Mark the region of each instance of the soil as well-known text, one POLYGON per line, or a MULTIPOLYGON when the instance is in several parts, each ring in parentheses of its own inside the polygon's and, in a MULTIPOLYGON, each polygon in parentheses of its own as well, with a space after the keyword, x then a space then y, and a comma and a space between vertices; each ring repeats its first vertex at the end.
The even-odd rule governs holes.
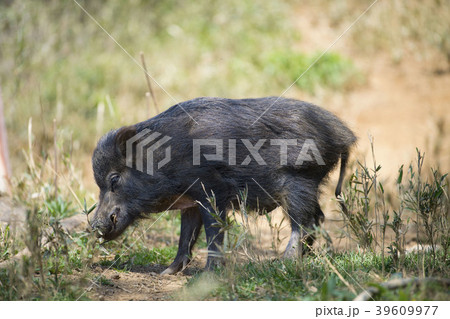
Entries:
POLYGON ((197 262, 194 261, 185 271, 174 275, 161 276, 160 273, 167 267, 162 265, 153 265, 133 267, 127 272, 119 272, 114 270, 98 267, 94 270, 94 278, 100 277, 104 278, 103 283, 93 282, 88 290, 90 299, 97 300, 131 301, 134 300, 151 300, 156 301, 173 300, 173 295, 184 286, 192 275, 201 270, 200 265, 196 266, 197 262))

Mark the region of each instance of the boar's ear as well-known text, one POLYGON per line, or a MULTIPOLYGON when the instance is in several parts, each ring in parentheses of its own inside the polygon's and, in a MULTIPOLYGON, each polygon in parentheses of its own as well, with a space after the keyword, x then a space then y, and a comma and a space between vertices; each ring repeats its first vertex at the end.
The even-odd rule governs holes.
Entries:
POLYGON ((117 130, 115 137, 115 143, 116 147, 120 154, 124 157, 126 157, 126 144, 129 139, 136 135, 136 128, 133 126, 126 126, 117 130))

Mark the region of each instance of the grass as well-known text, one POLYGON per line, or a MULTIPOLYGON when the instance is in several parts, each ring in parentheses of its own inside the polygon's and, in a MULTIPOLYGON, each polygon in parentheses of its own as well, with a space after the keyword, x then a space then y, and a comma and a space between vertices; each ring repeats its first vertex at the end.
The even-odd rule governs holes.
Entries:
MULTIPOLYGON (((27 282, 25 285, 24 278, 14 278, 14 276, 19 276, 24 273, 24 269, 21 268, 14 272, 8 271, 4 269, 0 269, 0 280, 3 286, 0 290, 0 300, 46 300, 53 301, 76 300, 83 292, 79 287, 80 281, 63 278, 57 282, 48 281, 48 287, 41 287, 38 279, 33 277, 26 278, 27 282)), ((83 296, 80 300, 87 300, 89 299, 83 296)))
MULTIPOLYGON (((387 191, 377 178, 382 167, 369 168, 358 162, 341 198, 349 211, 341 211, 345 222, 342 235, 356 244, 356 248, 345 252, 334 250, 330 235, 323 229, 317 229, 318 244, 308 256, 295 260, 282 260, 270 258, 259 249, 258 230, 250 227, 251 215, 246 206, 246 193, 241 193, 241 203, 226 219, 218 221, 226 238, 224 248, 226 265, 212 273, 195 275, 186 286, 174 295, 174 299, 262 300, 350 300, 369 286, 380 287, 374 298, 380 300, 446 300, 449 296, 447 283, 436 282, 385 290, 381 284, 394 278, 448 278, 449 221, 448 176, 432 169, 430 175, 423 171, 424 155, 418 151, 416 164, 410 164, 406 173, 401 166, 395 181, 396 193, 387 191), (407 232, 416 234, 417 247, 429 247, 408 253, 404 238, 407 232), (393 236, 382 235, 388 230, 392 231, 393 236)), ((3 260, 9 260, 20 245, 27 248, 30 254, 0 270, 1 298, 8 300, 73 300, 81 296, 91 280, 97 278, 91 269, 97 265, 119 271, 129 272, 138 267, 153 265, 169 265, 176 255, 180 221, 177 215, 150 216, 137 227, 132 227, 119 239, 102 246, 85 232, 69 234, 61 228, 61 221, 75 211, 87 213, 95 208, 83 203, 77 210, 68 198, 75 198, 70 184, 56 184, 53 174, 54 166, 47 164, 48 160, 28 154, 28 170, 16 199, 31 206, 27 213, 26 236, 16 239, 13 246, 8 228, 2 230, 1 252, 3 260), (158 216, 161 220, 155 228, 148 228, 158 216), (41 189, 38 195, 30 196, 33 189, 41 189), (150 238, 154 249, 147 245, 150 238)), ((273 255, 278 256, 281 226, 272 221, 269 214, 265 218, 271 226, 273 255)), ((59 173, 63 176, 71 171, 71 165, 59 165, 59 173)), ((198 248, 204 248, 205 240, 201 238, 198 248)), ((101 285, 111 285, 111 283, 100 278, 101 285)), ((210 194, 210 199, 214 204, 214 194, 210 194)))
MULTIPOLYGON (((355 243, 355 249, 344 252, 335 250, 330 236, 325 229, 318 229, 319 245, 308 255, 296 260, 278 260, 281 224, 273 222, 270 215, 263 217, 271 226, 273 258, 261 251, 257 231, 249 226, 252 216, 246 206, 246 192, 240 194, 241 203, 226 219, 217 221, 225 233, 224 251, 227 265, 213 273, 195 275, 186 286, 174 295, 174 299, 265 300, 350 300, 369 286, 380 287, 374 298, 381 300, 444 300, 449 298, 448 288, 445 283, 427 283, 392 289, 383 288, 381 284, 394 278, 448 278, 449 220, 449 177, 436 170, 424 171, 424 154, 417 150, 417 160, 405 169, 402 165, 393 181, 394 190, 384 189, 388 181, 380 181, 378 177, 382 168, 376 164, 372 169, 361 163, 354 164, 352 177, 348 181, 341 199, 348 209, 341 211, 344 223, 341 236, 355 243), (405 235, 413 233, 419 249, 415 252, 407 252, 405 235)), ((2 229, 0 245, 2 261, 8 261, 22 247, 26 247, 30 253, 25 257, 0 270, 1 300, 73 300, 81 296, 91 280, 97 278, 92 269, 97 265, 119 271, 129 272, 138 267, 153 265, 169 265, 176 255, 180 218, 176 213, 155 216, 142 221, 140 227, 131 227, 119 240, 110 242, 103 246, 85 232, 69 234, 62 229, 61 221, 76 212, 87 213, 95 208, 77 198, 86 191, 74 180, 63 176, 73 176, 73 166, 60 145, 57 150, 58 157, 42 157, 30 152, 26 153, 28 168, 16 190, 15 200, 29 207, 26 222, 26 235, 12 240, 9 228, 2 229), (158 224, 149 229, 155 218, 160 218, 158 224), (53 177, 58 169, 58 180, 53 177), (148 247, 149 240, 154 248, 148 247)), ((205 238, 200 238, 198 248, 205 248, 205 238)), ((210 194, 210 201, 214 204, 214 194, 210 194)), ((101 280, 101 285, 109 285, 101 280)))
POLYGON ((8 225, 4 227, 0 227, 0 262, 8 259, 10 256, 15 254, 16 252, 13 251, 13 236, 11 235, 11 231, 9 225, 8 225))
MULTIPOLYGON (((243 217, 242 222, 233 214, 231 219, 218 220, 228 241, 235 244, 223 247, 228 264, 215 272, 211 280, 216 282, 217 288, 203 291, 199 299, 240 300, 352 300, 360 293, 372 286, 379 290, 372 298, 376 300, 447 300, 450 295, 448 288, 449 265, 448 252, 449 234, 448 230, 450 209, 448 176, 432 169, 430 174, 425 175, 423 171, 424 156, 418 149, 416 164, 411 163, 405 176, 402 165, 395 180, 397 195, 389 193, 389 199, 382 183, 377 179, 382 168, 375 164, 372 169, 358 162, 341 199, 346 208, 341 211, 344 222, 342 235, 356 244, 356 250, 340 252, 333 249, 330 235, 323 229, 318 229, 316 236, 322 239, 309 255, 293 260, 258 258, 251 251, 254 247, 254 237, 243 217), (423 278, 418 285, 413 284, 387 289, 380 283, 398 278, 423 278), (416 235, 417 251, 407 251, 405 236, 411 232, 416 235), (235 255, 244 255, 248 258, 238 259, 235 255), (393 236, 385 236, 388 228, 393 236), (442 278, 434 282, 429 278, 442 278), (397 201, 392 200, 393 195, 397 197, 397 201)), ((197 289, 205 279, 203 274, 194 277, 179 297, 190 299, 191 291, 197 289)), ((240 205, 241 212, 246 215, 245 205, 240 205)), ((240 201, 245 204, 245 194, 240 201)), ((214 193, 210 202, 214 203, 214 193)))
POLYGON ((118 270, 130 270, 134 266, 146 266, 150 264, 157 264, 168 265, 172 262, 176 255, 177 249, 176 245, 171 247, 157 248, 149 249, 145 247, 138 247, 132 250, 127 253, 123 254, 123 252, 115 256, 113 260, 104 260, 100 262, 100 265, 106 267, 118 270))
MULTIPOLYGON (((214 278, 218 283, 218 287, 208 295, 205 299, 236 300, 353 300, 356 296, 333 272, 321 257, 309 256, 303 260, 303 264, 294 260, 283 261, 279 260, 260 262, 253 262, 236 265, 232 271, 236 276, 230 277, 227 269, 216 270, 214 278)), ((356 252, 332 254, 333 263, 345 279, 359 292, 370 286, 378 285, 379 281, 378 275, 381 271, 383 260, 379 254, 356 252)), ((386 289, 376 296, 375 300, 446 300, 448 296, 448 288, 444 285, 437 284, 431 287, 419 287, 415 289, 411 287, 391 291, 386 289)), ((390 273, 389 278, 395 278, 399 276, 390 257, 383 262, 390 273)), ((416 255, 409 255, 406 261, 407 272, 415 272, 415 261, 416 255)), ((205 275, 201 274, 192 278, 187 287, 187 293, 189 293, 189 287, 195 287, 197 282, 205 275)), ((428 255, 427 261, 433 256, 428 255)), ((426 267, 433 267, 430 263, 426 267)))

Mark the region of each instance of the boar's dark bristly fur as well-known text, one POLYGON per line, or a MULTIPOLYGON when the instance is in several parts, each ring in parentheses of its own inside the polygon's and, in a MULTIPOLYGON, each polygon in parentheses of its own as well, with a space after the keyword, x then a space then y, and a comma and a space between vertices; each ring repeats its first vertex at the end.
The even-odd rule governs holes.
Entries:
MULTIPOLYGON (((217 209, 223 218, 242 191, 248 190, 247 203, 251 208, 270 211, 281 205, 289 218, 292 231, 285 253, 286 257, 295 256, 301 248, 300 241, 305 240, 312 245, 311 230, 323 220, 324 216, 318 202, 319 186, 340 160, 341 166, 336 196, 340 194, 350 148, 356 142, 356 138, 343 122, 330 112, 308 103, 291 99, 271 97, 267 98, 234 100, 219 98, 199 98, 178 104, 155 117, 143 122, 111 131, 101 138, 94 152, 92 161, 95 179, 100 189, 99 203, 91 224, 100 236, 106 239, 113 239, 120 235, 132 221, 144 214, 160 212, 169 209, 181 209, 181 231, 177 256, 164 274, 176 273, 190 262, 191 251, 203 225, 205 230, 210 252, 208 258, 207 269, 220 260, 217 256, 223 241, 223 233, 216 227, 205 192, 215 193, 217 209), (154 150, 153 161, 158 164, 167 154, 167 147, 170 147, 170 161, 150 174, 136 169, 136 149, 131 155, 126 153, 126 140, 145 130, 170 137, 169 141, 154 150), (210 139, 223 141, 223 156, 208 161, 204 154, 217 154, 214 146, 201 146, 200 164, 193 164, 193 141, 197 139, 210 139), (305 160, 300 165, 296 162, 305 142, 313 140, 323 162, 305 160), (285 164, 280 160, 280 146, 270 145, 272 140, 284 140, 297 141, 296 145, 289 145, 285 164), (259 141, 261 146, 258 150, 261 161, 250 155, 248 147, 243 141, 255 145, 259 141), (126 166, 126 156, 133 156, 133 167, 126 166), (235 158, 231 162, 232 145, 235 145, 235 158), (264 112, 263 116, 254 122, 264 112)), ((144 155, 142 167, 147 167, 147 159, 144 155)), ((148 143, 147 148, 156 143, 156 139, 148 143)))

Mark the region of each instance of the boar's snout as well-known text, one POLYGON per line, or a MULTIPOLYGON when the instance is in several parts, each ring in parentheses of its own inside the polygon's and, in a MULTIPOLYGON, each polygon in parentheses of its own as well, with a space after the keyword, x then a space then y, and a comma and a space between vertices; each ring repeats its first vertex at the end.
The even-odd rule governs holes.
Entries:
POLYGON ((92 231, 98 238, 102 238, 106 240, 110 240, 114 239, 120 235, 127 227, 131 222, 125 211, 121 210, 119 206, 115 206, 115 207, 103 210, 97 210, 95 214, 90 223, 91 225, 92 231))
POLYGON ((92 232, 99 238, 103 238, 109 240, 113 239, 119 235, 122 231, 122 229, 118 229, 118 225, 120 213, 120 207, 114 207, 116 208, 105 211, 101 211, 97 210, 93 218, 90 223, 92 232))

